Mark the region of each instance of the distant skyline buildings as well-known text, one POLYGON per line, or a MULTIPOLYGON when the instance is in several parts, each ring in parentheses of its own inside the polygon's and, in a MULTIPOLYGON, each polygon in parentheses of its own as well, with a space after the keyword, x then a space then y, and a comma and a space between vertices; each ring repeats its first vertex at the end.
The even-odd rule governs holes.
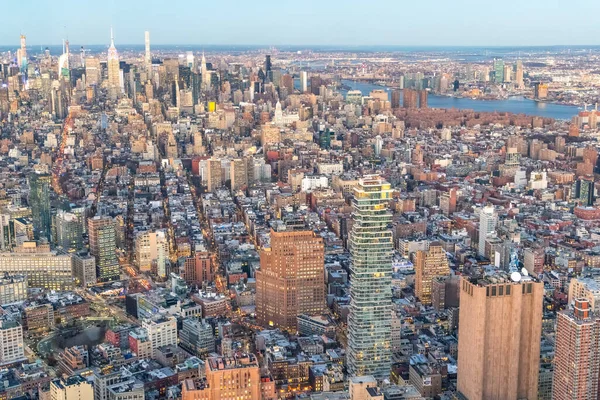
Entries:
POLYGON ((22 16, 32 15, 31 2, 9 2, 2 5, 2 13, 6 16, 0 28, 1 45, 11 45, 13 36, 18 47, 18 34, 27 35, 28 42, 34 45, 59 45, 62 39, 68 37, 73 43, 102 44, 107 28, 112 24, 119 44, 143 43, 143 31, 152 31, 154 44, 210 44, 315 45, 350 45, 354 46, 375 45, 469 45, 482 46, 590 44, 600 33, 600 26, 591 19, 579 18, 583 7, 590 16, 600 12, 600 3, 578 0, 563 7, 549 7, 541 0, 531 0, 525 3, 509 0, 503 4, 507 10, 520 10, 508 18, 502 13, 490 13, 472 0, 460 0, 446 3, 414 2, 407 4, 389 1, 380 2, 377 6, 380 13, 364 13, 362 3, 352 0, 348 3, 307 1, 300 9, 296 3, 283 3, 267 0, 263 7, 248 10, 244 13, 229 13, 226 18, 213 18, 227 10, 219 3, 185 3, 185 8, 177 6, 180 1, 176 0, 167 7, 155 0, 144 1, 81 3, 74 0, 65 0, 59 8, 50 0, 41 0, 35 3, 35 12, 44 17, 29 21, 22 16), (253 20, 270 20, 270 30, 253 29, 253 20), (394 23, 402 14, 423 16, 403 24, 394 23), (323 34, 322 26, 337 26, 330 34, 323 34), (356 28, 357 20, 361 26, 369 26, 369 35, 356 28), (457 22, 466 17, 470 23, 464 26, 457 22), (578 29, 572 30, 572 23, 577 23, 578 29))

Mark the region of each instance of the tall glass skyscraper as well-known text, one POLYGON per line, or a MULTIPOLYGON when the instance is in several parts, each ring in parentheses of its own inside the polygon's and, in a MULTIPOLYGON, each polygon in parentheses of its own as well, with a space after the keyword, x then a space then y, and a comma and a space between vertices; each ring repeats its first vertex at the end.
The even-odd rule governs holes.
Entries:
POLYGON ((350 310, 348 318, 348 340, 347 361, 348 371, 351 376, 372 375, 379 379, 389 378, 391 363, 391 285, 393 238, 390 228, 392 216, 386 205, 392 197, 391 185, 377 175, 367 175, 359 180, 358 187, 354 188, 353 211, 353 224, 350 235, 349 242, 351 257, 351 269, 350 310))
POLYGON ((44 237, 50 241, 51 237, 51 221, 50 198, 50 192, 51 176, 48 174, 42 174, 34 173, 29 176, 29 202, 32 212, 32 217, 34 229, 34 237, 37 239, 44 237))

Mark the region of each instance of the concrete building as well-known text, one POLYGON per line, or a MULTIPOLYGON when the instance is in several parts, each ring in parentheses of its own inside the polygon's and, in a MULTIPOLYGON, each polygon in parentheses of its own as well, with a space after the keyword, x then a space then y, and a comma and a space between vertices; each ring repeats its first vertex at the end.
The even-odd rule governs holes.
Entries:
POLYGON ((96 276, 96 263, 95 258, 87 254, 76 254, 72 256, 72 260, 73 276, 75 278, 75 282, 79 285, 84 286, 88 286, 96 284, 97 281, 96 276))
POLYGON ((201 320, 197 318, 185 318, 182 323, 182 327, 179 333, 179 345, 196 356, 205 356, 210 353, 215 352, 215 338, 212 326, 204 320, 201 320))
POLYGON ((0 253, 0 273, 17 274, 21 274, 27 276, 27 283, 29 287, 42 288, 52 290, 70 290, 73 288, 72 269, 72 263, 71 256, 66 254, 59 254, 52 252, 46 247, 37 247, 34 242, 28 242, 14 253, 0 253), (33 252, 25 252, 26 249, 33 252))
POLYGON ((0 304, 4 305, 7 304, 23 301, 27 299, 27 291, 28 287, 26 275, 13 275, 6 273, 0 277, 0 304))
POLYGON ((503 272, 497 272, 480 279, 461 278, 458 354, 458 391, 470 400, 500 400, 536 399, 537 395, 542 317, 543 284, 528 277, 518 279, 503 272))
POLYGON ((481 209, 480 213, 479 232, 479 237, 478 254, 483 257, 485 256, 485 246, 486 240, 495 230, 497 222, 497 215, 495 210, 492 205, 487 205, 481 209))

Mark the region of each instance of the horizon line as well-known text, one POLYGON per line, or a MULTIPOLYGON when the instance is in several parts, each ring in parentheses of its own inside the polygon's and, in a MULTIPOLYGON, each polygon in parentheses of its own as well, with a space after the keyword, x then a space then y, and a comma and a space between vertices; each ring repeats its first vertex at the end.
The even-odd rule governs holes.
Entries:
MULTIPOLYGON (((155 46, 225 46, 229 47, 238 46, 269 47, 304 47, 308 48, 315 47, 331 47, 354 48, 377 47, 392 47, 439 48, 448 47, 471 48, 475 47, 494 48, 504 48, 508 47, 513 48, 550 47, 595 47, 600 48, 600 44, 541 44, 519 45, 504 44, 492 45, 462 44, 424 44, 420 45, 414 44, 364 44, 360 45, 350 44, 281 44, 277 45, 269 44, 255 44, 251 43, 243 44, 231 44, 215 43, 211 44, 201 43, 154 43, 155 46)), ((62 46, 62 43, 39 44, 27 44, 27 47, 62 46)), ((144 46, 144 42, 137 42, 135 43, 123 43, 119 46, 144 46)), ((89 44, 85 44, 85 46, 104 46, 108 47, 111 43, 93 43, 89 44)), ((15 48, 20 48, 19 43, 13 44, 0 44, 0 46, 5 47, 15 46, 15 48)), ((82 45, 84 44, 74 42, 70 45, 82 45)))

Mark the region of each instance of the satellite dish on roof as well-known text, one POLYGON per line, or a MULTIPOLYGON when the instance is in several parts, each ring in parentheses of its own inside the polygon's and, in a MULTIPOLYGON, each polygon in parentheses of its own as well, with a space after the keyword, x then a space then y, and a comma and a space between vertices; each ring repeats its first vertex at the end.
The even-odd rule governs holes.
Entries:
POLYGON ((521 270, 521 274, 524 276, 529 276, 529 274, 526 268, 522 268, 521 270))
POLYGON ((521 279, 521 275, 520 273, 515 271, 511 273, 510 277, 513 282, 519 282, 521 279))

